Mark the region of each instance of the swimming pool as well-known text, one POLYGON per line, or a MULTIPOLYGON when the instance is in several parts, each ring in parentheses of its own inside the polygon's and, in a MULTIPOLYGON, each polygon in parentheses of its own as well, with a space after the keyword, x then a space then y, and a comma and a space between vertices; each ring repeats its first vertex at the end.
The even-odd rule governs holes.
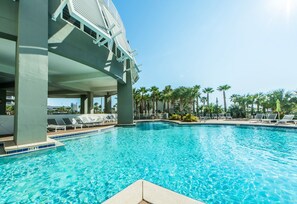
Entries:
POLYGON ((130 128, 116 128, 111 131, 92 136, 79 139, 63 141, 66 145, 64 150, 51 150, 44 152, 27 154, 0 159, 0 203, 84 203, 99 203, 109 198, 130 184, 139 179, 144 179, 195 199, 210 203, 297 203, 297 134, 296 130, 254 127, 218 126, 180 126, 160 122, 158 123, 142 123, 130 128))

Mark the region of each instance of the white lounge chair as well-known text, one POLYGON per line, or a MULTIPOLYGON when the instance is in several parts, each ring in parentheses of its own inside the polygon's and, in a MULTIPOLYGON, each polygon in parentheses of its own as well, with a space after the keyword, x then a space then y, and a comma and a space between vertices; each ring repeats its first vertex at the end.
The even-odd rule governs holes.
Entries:
POLYGON ((293 117, 294 119, 294 115, 284 115, 284 117, 280 120, 277 122, 277 124, 282 123, 287 124, 289 122, 294 122, 293 117))
POLYGON ((220 113, 218 117, 220 118, 218 119, 225 119, 225 117, 224 113, 220 113))
POLYGON ((62 130, 66 131, 66 126, 64 125, 59 125, 56 120, 57 119, 48 119, 47 122, 48 122, 47 129, 49 130, 53 129, 56 133, 58 130, 62 130))
POLYGON ((210 114, 206 114, 206 115, 199 118, 202 120, 204 120, 211 119, 210 114))
POLYGON ((82 124, 74 123, 68 118, 63 118, 63 122, 65 123, 66 127, 71 127, 75 129, 78 127, 80 127, 82 130, 83 125, 82 124))
POLYGON ((226 113, 226 119, 232 119, 232 117, 230 113, 226 113))
POLYGON ((262 122, 260 121, 264 118, 264 114, 256 114, 255 118, 249 120, 249 122, 262 122))
POLYGON ((275 122, 273 121, 277 122, 277 118, 276 120, 277 114, 268 114, 267 118, 265 119, 260 120, 263 122, 261 123, 269 122, 267 123, 275 122))
POLYGON ((96 125, 94 123, 90 121, 85 117, 79 118, 81 117, 77 117, 73 119, 77 122, 76 123, 83 125, 85 127, 91 127, 96 125))

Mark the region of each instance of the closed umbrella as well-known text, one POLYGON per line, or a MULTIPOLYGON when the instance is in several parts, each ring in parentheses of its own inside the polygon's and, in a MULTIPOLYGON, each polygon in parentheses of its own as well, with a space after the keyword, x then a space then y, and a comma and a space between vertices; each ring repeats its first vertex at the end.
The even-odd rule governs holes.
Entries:
POLYGON ((278 118, 280 119, 281 106, 280 103, 279 99, 277 99, 276 104, 276 111, 278 114, 278 118))

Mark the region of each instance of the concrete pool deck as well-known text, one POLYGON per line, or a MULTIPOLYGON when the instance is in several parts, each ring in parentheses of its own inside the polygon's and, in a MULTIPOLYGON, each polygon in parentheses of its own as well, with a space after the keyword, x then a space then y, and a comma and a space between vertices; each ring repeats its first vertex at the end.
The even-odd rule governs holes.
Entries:
POLYGON ((109 199, 102 203, 105 204, 153 204, 163 204, 167 203, 174 204, 203 204, 202 202, 198 201, 177 193, 157 185, 144 180, 139 180, 124 189, 109 199))

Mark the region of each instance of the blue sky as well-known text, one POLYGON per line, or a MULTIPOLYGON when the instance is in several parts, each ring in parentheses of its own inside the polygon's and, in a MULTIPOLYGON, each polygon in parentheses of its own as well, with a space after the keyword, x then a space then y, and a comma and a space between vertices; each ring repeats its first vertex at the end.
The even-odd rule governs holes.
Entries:
MULTIPOLYGON (((228 92, 243 94, 269 91, 281 88, 288 90, 297 90, 297 0, 250 0, 246 1, 230 0, 193 0, 181 1, 173 0, 169 1, 151 0, 142 1, 136 0, 113 0, 120 13, 126 27, 128 38, 132 46, 139 54, 137 58, 139 63, 143 64, 139 82, 134 86, 139 87, 143 86, 148 87, 155 85, 161 88, 169 84, 175 87, 182 86, 191 86, 198 84, 204 87, 217 87, 224 84, 229 84, 233 88, 228 92)), ((212 98, 214 102, 217 95, 221 98, 221 93, 215 93, 212 98)))
MULTIPOLYGON (((134 87, 150 87, 154 85, 162 88, 168 84, 174 87, 199 85, 216 89, 219 85, 228 84, 232 87, 228 93, 229 97, 233 93, 243 94, 261 92, 266 92, 276 89, 283 88, 287 90, 297 90, 296 80, 297 76, 297 0, 250 0, 246 1, 230 0, 192 0, 182 1, 172 0, 168 1, 154 0, 113 0, 125 24, 128 39, 133 49, 138 50, 137 62, 144 65, 141 68, 140 79, 134 87)), ((221 93, 216 92, 210 97, 213 103, 218 96, 221 101, 221 93)))

